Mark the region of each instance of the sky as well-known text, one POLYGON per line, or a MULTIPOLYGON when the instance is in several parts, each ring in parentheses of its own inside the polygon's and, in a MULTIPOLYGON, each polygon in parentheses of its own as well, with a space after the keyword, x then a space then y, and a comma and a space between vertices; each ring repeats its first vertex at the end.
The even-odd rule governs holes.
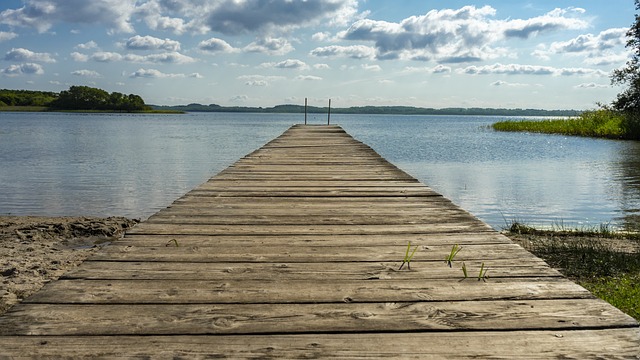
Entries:
POLYGON ((192 103, 268 107, 280 104, 303 104, 306 97, 310 105, 325 106, 331 97, 333 107, 365 106, 472 107, 560 109, 593 109, 597 103, 610 103, 623 88, 611 86, 610 71, 624 66, 629 57, 625 34, 634 21, 634 0, 473 1, 395 0, 2 0, 0 4, 0 88, 57 91, 65 90, 74 85, 97 87, 107 91, 141 95, 147 104, 172 105, 192 103))

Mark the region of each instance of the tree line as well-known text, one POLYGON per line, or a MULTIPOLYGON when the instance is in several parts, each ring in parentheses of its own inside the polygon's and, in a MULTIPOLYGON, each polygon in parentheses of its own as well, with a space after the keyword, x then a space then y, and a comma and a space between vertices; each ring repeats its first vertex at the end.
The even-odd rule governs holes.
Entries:
POLYGON ((53 110, 73 110, 96 111, 113 111, 132 112, 149 110, 150 108, 139 95, 131 94, 124 94, 117 92, 108 93, 107 91, 101 89, 84 86, 72 86, 68 89, 59 93, 39 91, 17 90, 12 90, 4 89, 0 90, 0 107, 7 106, 38 106, 47 107, 53 110))

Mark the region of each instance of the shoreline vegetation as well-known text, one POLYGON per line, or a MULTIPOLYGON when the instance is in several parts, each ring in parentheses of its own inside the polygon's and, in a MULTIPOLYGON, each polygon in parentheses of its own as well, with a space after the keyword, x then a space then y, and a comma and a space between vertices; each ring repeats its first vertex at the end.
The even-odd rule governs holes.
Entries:
POLYGON ((503 234, 545 261, 551 266, 598 297, 610 303, 629 315, 640 321, 640 251, 640 233, 613 230, 606 224, 594 228, 570 229, 561 224, 549 230, 535 228, 514 220, 504 229, 503 234))
POLYGON ((604 108, 596 110, 586 111, 577 116, 566 119, 520 120, 510 120, 497 122, 491 125, 494 130, 508 132, 522 132, 552 134, 624 140, 640 140, 640 132, 638 128, 638 119, 629 114, 609 109, 604 108))

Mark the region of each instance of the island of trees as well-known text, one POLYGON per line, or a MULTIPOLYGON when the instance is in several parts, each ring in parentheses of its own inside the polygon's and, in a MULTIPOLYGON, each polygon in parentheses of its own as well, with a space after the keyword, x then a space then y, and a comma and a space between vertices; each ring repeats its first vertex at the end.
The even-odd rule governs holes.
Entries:
POLYGON ((59 93, 39 91, 0 89, 0 108, 11 109, 41 110, 84 111, 104 111, 127 112, 136 112, 147 111, 151 109, 139 95, 131 94, 128 95, 116 92, 109 93, 101 89, 84 86, 72 86, 67 90, 59 93))

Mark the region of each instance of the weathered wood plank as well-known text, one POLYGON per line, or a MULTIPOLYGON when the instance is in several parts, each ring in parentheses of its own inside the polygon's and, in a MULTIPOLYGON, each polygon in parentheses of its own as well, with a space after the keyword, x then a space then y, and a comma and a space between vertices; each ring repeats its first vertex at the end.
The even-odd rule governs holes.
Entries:
POLYGON ((395 225, 314 225, 261 225, 257 226, 245 225, 200 225, 140 223, 128 232, 132 234, 174 235, 371 235, 420 234, 483 231, 494 231, 489 226, 477 220, 478 221, 470 221, 446 223, 395 225))
MULTIPOLYGON (((274 279, 268 280, 158 280, 61 280, 47 284, 43 290, 26 299, 24 303, 77 304, 191 304, 256 303, 260 304, 333 303, 402 302, 425 301, 431 302, 466 301, 557 299, 593 299, 592 295, 582 287, 566 279, 550 278, 498 278, 485 282, 472 278, 464 280, 460 271, 460 279, 453 281, 449 279, 432 279, 428 281, 404 280, 385 281, 381 280, 347 280, 303 281, 274 279)), ((603 324, 608 321, 605 317, 601 319, 603 324)))
POLYGON ((78 358, 82 357, 187 358, 279 359, 427 359, 466 360, 482 358, 501 360, 524 359, 638 359, 638 345, 640 341, 640 331, 625 329, 605 329, 607 330, 498 331, 389 333, 278 335, 146 336, 56 336, 0 337, 0 348, 3 354, 10 358, 20 358, 28 354, 38 357, 78 358))
POLYGON ((145 223, 152 224, 183 224, 206 225, 311 225, 399 225, 422 224, 439 224, 452 222, 457 223, 467 220, 476 221, 472 216, 464 212, 452 210, 438 212, 434 211, 429 215, 400 216, 378 215, 335 215, 331 214, 325 215, 274 215, 265 213, 250 215, 233 214, 229 215, 223 214, 203 214, 199 213, 175 214, 168 212, 160 213, 149 218, 145 223))
MULTIPOLYGON (((405 265, 404 270, 399 270, 399 262, 388 262, 370 263, 360 262, 338 263, 264 263, 210 262, 206 263, 172 262, 156 262, 86 261, 83 265, 63 275, 62 279, 109 280, 113 279, 126 280, 295 280, 321 281, 332 280, 416 280, 449 279, 456 282, 462 278, 459 263, 452 269, 440 262, 422 262, 413 266, 409 272, 405 265)), ((536 258, 491 260, 489 272, 490 278, 561 277, 560 273, 536 258)), ((465 261, 470 276, 476 276, 482 261, 465 261)))
MULTIPOLYGON (((136 247, 117 245, 112 245, 95 254, 91 259, 96 260, 142 261, 207 262, 217 261, 222 262, 328 262, 383 262, 396 261, 401 262, 406 252, 406 245, 398 247, 346 246, 316 246, 312 245, 297 247, 287 246, 257 245, 217 247, 191 247, 177 239, 175 242, 170 240, 162 246, 156 247, 136 247)), ((489 265, 491 260, 498 259, 531 259, 536 257, 516 244, 495 244, 490 246, 480 245, 465 245, 455 258, 456 262, 475 260, 484 261, 489 265)), ((451 246, 443 245, 424 245, 418 242, 412 247, 417 249, 412 262, 435 261, 444 262, 445 257, 451 252, 451 246)))
POLYGON ((456 244, 461 245, 513 244, 511 240, 505 236, 494 232, 462 233, 405 234, 385 235, 309 235, 305 234, 281 236, 216 235, 212 236, 202 235, 138 235, 129 233, 122 239, 117 242, 117 246, 153 247, 174 245, 171 239, 176 239, 181 246, 205 248, 210 247, 221 248, 225 247, 250 246, 312 246, 391 246, 403 248, 410 242, 415 245, 432 245, 451 246, 456 244))
POLYGON ((481 330, 499 328, 505 330, 568 330, 581 327, 593 329, 635 326, 633 319, 601 300, 585 299, 557 300, 460 302, 454 301, 431 303, 414 302, 410 303, 311 304, 263 304, 165 305, 161 304, 145 305, 69 305, 21 304, 0 319, 0 335, 91 335, 168 335, 249 334, 283 334, 341 332, 402 331, 406 332, 442 330, 481 330), (602 317, 607 317, 608 321, 603 324, 602 317), (11 328, 9 333, 4 329, 11 328))

